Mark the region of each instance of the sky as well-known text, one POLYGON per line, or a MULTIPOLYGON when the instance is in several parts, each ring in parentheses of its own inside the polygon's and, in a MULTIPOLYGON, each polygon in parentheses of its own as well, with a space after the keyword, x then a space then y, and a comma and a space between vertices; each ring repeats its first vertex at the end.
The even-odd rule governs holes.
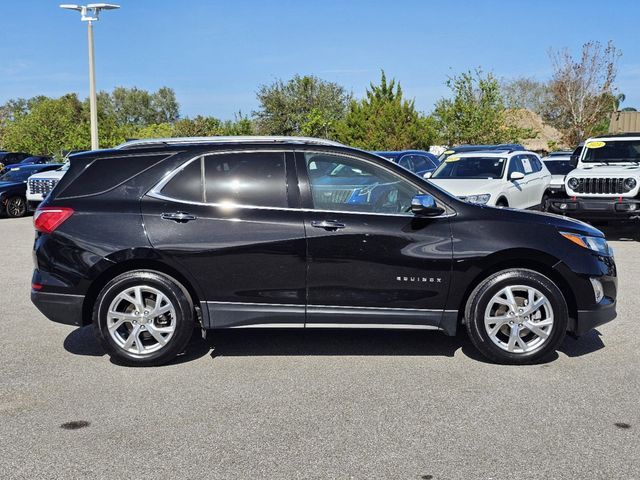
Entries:
MULTIPOLYGON (((260 85, 272 83, 276 79, 308 74, 338 83, 360 98, 371 81, 379 80, 381 69, 400 82, 407 97, 414 98, 418 110, 430 113, 436 100, 450 93, 445 84, 448 77, 477 67, 505 79, 526 76, 546 81, 552 73, 547 50, 566 47, 577 56, 583 43, 592 39, 604 43, 610 40, 622 51, 616 85, 627 97, 623 106, 640 107, 640 0, 623 0, 606 2, 586 0, 501 1, 335 0, 259 0, 201 1, 191 0, 120 0, 121 9, 104 12, 94 27, 97 89, 109 91, 118 86, 155 90, 165 85, 175 90, 183 116, 210 115, 229 120, 239 111, 246 115, 257 109, 256 92, 260 85)), ((76 91, 83 99, 88 93, 88 71, 86 27, 78 13, 60 9, 56 0, 0 0, 0 104, 11 98, 40 95, 57 96, 76 91)))

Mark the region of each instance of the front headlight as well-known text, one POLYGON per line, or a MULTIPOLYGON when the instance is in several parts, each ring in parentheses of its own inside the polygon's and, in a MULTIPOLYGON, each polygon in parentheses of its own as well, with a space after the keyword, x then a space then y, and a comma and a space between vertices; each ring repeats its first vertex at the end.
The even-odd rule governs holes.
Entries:
POLYGON ((574 190, 578 188, 579 184, 579 180, 577 178, 573 177, 572 177, 568 179, 567 183, 570 189, 574 190))
POLYGON ((631 177, 624 179, 624 187, 626 191, 630 191, 634 189, 636 187, 637 183, 636 179, 632 177, 631 177))
POLYGON ((600 237, 587 236, 574 233, 564 232, 559 232, 563 237, 584 248, 586 248, 596 252, 602 255, 609 256, 611 255, 611 251, 606 240, 604 238, 600 237))
POLYGON ((466 197, 465 200, 466 201, 470 203, 479 204, 485 204, 489 201, 490 197, 490 194, 480 194, 478 195, 471 195, 466 197))

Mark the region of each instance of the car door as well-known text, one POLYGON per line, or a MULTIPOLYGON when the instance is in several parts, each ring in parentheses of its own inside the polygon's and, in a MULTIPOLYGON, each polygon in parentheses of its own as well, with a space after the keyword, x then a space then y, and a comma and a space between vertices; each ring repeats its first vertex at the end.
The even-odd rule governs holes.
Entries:
POLYGON ((551 179, 551 175, 547 168, 543 166, 541 160, 536 155, 531 154, 526 155, 532 166, 534 171, 531 176, 532 178, 529 182, 531 189, 531 196, 530 201, 533 206, 537 206, 541 204, 544 195, 549 185, 551 179))
POLYGON ((293 154, 276 150, 244 152, 212 152, 189 160, 152 190, 143 200, 142 207, 144 221, 149 240, 158 255, 167 263, 191 275, 201 290, 203 309, 207 311, 211 327, 239 327, 271 325, 303 326, 306 296, 306 244, 302 212, 297 207, 298 197, 293 154))
POLYGON ((439 326, 448 291, 452 265, 452 248, 449 215, 445 214, 435 218, 417 217, 408 212, 411 200, 420 189, 398 173, 369 159, 345 154, 298 150, 296 157, 305 216, 304 220, 307 238, 307 327, 322 326, 410 325, 439 326))
POLYGON ((529 198, 530 194, 526 186, 527 179, 521 159, 521 155, 515 155, 510 158, 506 179, 508 183, 507 184, 507 190, 509 207, 516 208, 527 208, 529 205, 529 198), (511 175, 515 172, 521 173, 526 176, 522 179, 512 180, 511 175))

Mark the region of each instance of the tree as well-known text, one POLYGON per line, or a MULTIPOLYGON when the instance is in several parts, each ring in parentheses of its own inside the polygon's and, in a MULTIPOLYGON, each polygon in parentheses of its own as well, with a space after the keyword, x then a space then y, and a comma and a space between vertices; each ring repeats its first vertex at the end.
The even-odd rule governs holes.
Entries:
POLYGON ((3 147, 15 151, 24 151, 39 155, 45 155, 58 154, 63 150, 82 149, 89 148, 90 143, 89 126, 84 117, 82 104, 75 94, 67 94, 57 99, 38 97, 27 102, 28 107, 17 116, 13 121, 8 123, 3 127, 2 142, 3 147))
POLYGON ((415 108, 414 101, 405 99, 400 84, 394 79, 388 82, 384 71, 382 71, 379 85, 370 84, 364 99, 358 101, 352 100, 349 106, 349 110, 344 120, 336 125, 336 138, 344 143, 368 150, 383 150, 426 149, 430 146, 434 136, 433 122, 429 119, 421 116, 415 108))
POLYGON ((617 71, 616 64, 621 54, 610 41, 604 48, 599 42, 588 42, 583 45, 581 56, 577 61, 566 48, 557 51, 553 50, 549 52, 554 72, 550 84, 552 114, 549 119, 556 127, 562 129, 568 144, 576 144, 586 137, 603 128, 612 109, 616 107, 616 101, 614 83, 617 71))
POLYGON ((285 83, 280 79, 269 85, 262 85, 257 92, 257 98, 260 104, 259 110, 254 113, 256 120, 258 131, 263 134, 272 135, 306 135, 326 137, 331 137, 334 124, 343 118, 346 113, 351 96, 344 88, 335 83, 322 80, 314 76, 302 76, 296 75, 285 83))
POLYGON ((507 142, 516 142, 522 139, 535 137, 536 133, 529 129, 523 129, 508 125, 505 116, 505 109, 498 81, 492 74, 483 75, 482 71, 478 69, 473 73, 469 71, 453 77, 447 80, 446 84, 452 90, 453 98, 437 100, 433 114, 442 142, 448 145, 465 144, 487 144, 507 142))
POLYGON ((506 108, 513 109, 527 109, 541 115, 544 113, 548 103, 550 94, 548 85, 531 77, 520 77, 518 78, 502 82, 501 87, 501 92, 506 108))
POLYGON ((157 123, 174 123, 179 117, 179 105, 171 88, 163 87, 153 93, 137 88, 116 87, 110 95, 104 96, 102 101, 106 103, 105 107, 108 112, 112 112, 118 125, 133 124, 142 126, 157 123))

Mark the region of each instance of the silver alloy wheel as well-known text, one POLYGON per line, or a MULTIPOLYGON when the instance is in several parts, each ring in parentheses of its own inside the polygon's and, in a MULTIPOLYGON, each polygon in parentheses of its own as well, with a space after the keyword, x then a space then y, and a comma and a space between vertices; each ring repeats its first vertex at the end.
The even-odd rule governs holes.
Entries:
POLYGON ((7 205, 7 211, 11 217, 19 217, 25 214, 26 208, 25 201, 20 197, 15 197, 10 199, 7 205))
POLYGON ((554 325, 554 313, 550 302, 547 297, 534 287, 524 285, 506 286, 492 297, 487 306, 484 317, 484 324, 487 333, 492 342, 502 349, 511 353, 526 353, 540 348, 550 336, 554 325))
POLYGON ((145 356, 162 349, 169 341, 175 332, 176 324, 176 315, 175 308, 167 296, 154 287, 143 285, 130 287, 119 293, 110 304, 107 315, 107 328, 111 337, 120 348, 136 356, 145 356))

